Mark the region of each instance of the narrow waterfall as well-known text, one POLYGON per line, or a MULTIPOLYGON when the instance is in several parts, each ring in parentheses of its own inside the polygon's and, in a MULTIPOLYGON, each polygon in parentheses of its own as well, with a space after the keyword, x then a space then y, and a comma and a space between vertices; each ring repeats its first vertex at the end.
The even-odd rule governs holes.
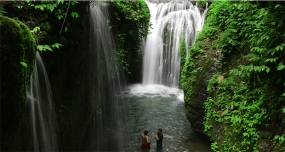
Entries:
POLYGON ((55 115, 53 107, 52 98, 52 94, 50 84, 45 67, 39 52, 36 53, 36 58, 34 67, 34 71, 30 78, 30 90, 28 94, 28 101, 30 102, 31 108, 32 130, 33 136, 33 143, 34 151, 58 151, 57 143, 56 130, 56 122, 55 115))
POLYGON ((186 46, 186 55, 189 55, 188 47, 193 45, 198 31, 202 29, 207 8, 206 8, 202 14, 197 6, 194 6, 191 2, 185 1, 180 2, 174 1, 166 3, 153 3, 147 2, 149 8, 151 13, 151 17, 152 29, 150 30, 151 34, 148 35, 145 44, 144 48, 143 71, 143 84, 160 84, 165 85, 171 87, 179 87, 180 73, 180 61, 181 57, 179 48, 183 41, 185 42, 186 46))
POLYGON ((90 132, 89 139, 87 145, 84 149, 94 151, 122 151, 123 146, 124 142, 122 135, 120 124, 122 119, 121 114, 118 109, 120 102, 117 97, 117 93, 119 92, 121 85, 121 81, 119 69, 116 58, 116 51, 115 42, 111 31, 108 24, 109 16, 108 9, 102 1, 93 1, 90 8, 90 18, 89 55, 89 75, 91 80, 90 87, 91 91, 90 96, 91 102, 93 102, 96 108, 97 113, 93 118, 92 126, 89 132, 90 132))

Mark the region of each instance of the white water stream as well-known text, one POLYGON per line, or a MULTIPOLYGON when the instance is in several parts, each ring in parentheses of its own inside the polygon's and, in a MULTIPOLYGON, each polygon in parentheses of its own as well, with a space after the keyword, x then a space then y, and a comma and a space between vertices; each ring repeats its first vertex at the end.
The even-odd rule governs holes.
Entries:
POLYGON ((180 62, 181 58, 179 49, 183 39, 186 43, 187 55, 189 55, 188 47, 194 44, 197 33, 202 29, 207 8, 201 12, 197 6, 192 5, 192 3, 188 1, 184 1, 180 2, 173 1, 166 3, 153 3, 147 2, 148 6, 150 10, 151 16, 152 29, 150 30, 151 34, 148 35, 146 41, 144 48, 143 71, 143 84, 162 84, 167 86, 174 87, 178 88, 180 79, 180 62))
POLYGON ((34 70, 30 78, 30 90, 28 94, 28 100, 31 105, 31 114, 33 138, 33 145, 34 151, 58 151, 56 131, 56 122, 55 115, 53 107, 52 94, 50 84, 46 70, 43 62, 39 52, 37 52, 35 61, 34 70))

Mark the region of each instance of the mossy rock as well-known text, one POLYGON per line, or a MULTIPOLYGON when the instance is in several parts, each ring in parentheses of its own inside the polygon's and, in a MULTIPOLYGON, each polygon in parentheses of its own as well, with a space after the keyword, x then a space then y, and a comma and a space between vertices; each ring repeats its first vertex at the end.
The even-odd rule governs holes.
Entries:
POLYGON ((34 39, 28 27, 19 21, 4 16, 0 16, 0 25, 1 33, 0 38, 1 46, 0 44, 1 64, 1 150, 21 150, 25 149, 22 142, 28 139, 21 139, 18 131, 21 130, 20 126, 26 126, 20 123, 29 123, 21 121, 26 118, 24 115, 26 111, 26 94, 29 84, 29 78, 31 73, 33 69, 33 65, 34 61, 36 48, 34 39))
POLYGON ((203 36, 205 37, 198 37, 196 41, 195 45, 190 48, 190 56, 186 60, 183 66, 181 83, 182 81, 182 87, 184 91, 185 111, 186 117, 191 124, 192 130, 196 132, 201 137, 209 141, 208 135, 204 131, 205 106, 204 104, 206 101, 208 96, 207 89, 208 84, 208 80, 211 79, 212 75, 217 72, 217 66, 220 59, 220 50, 213 47, 212 42, 217 40, 203 36))

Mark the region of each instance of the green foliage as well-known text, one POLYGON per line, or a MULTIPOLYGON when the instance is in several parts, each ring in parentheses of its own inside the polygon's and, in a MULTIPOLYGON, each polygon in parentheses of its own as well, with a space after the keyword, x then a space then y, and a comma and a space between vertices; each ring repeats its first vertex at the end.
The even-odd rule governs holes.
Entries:
POLYGON ((207 88, 208 96, 205 104, 205 116, 204 129, 214 142, 211 147, 213 151, 252 151, 261 150, 276 151, 284 149, 285 117, 284 113, 285 99, 284 92, 285 84, 285 67, 284 62, 285 46, 284 42, 285 38, 284 19, 285 21, 285 4, 281 2, 219 1, 213 1, 210 7, 207 20, 205 22, 204 28, 199 35, 194 46, 190 50, 190 58, 184 63, 182 74, 182 87, 185 93, 185 102, 193 102, 193 94, 197 93, 195 82, 201 82, 198 78, 206 75, 197 75, 204 68, 200 61, 207 61, 209 57, 216 58, 220 61, 217 66, 219 71, 212 75, 207 88), (266 136, 261 133, 270 131, 266 136), (213 56, 220 53, 218 58, 213 56))
POLYGON ((37 49, 42 52, 43 51, 48 51, 46 50, 53 51, 54 47, 55 48, 59 49, 60 45, 61 47, 62 45, 63 44, 55 43, 51 45, 37 45, 37 49))
POLYGON ((1 5, 0 8, 0 16, 5 15, 3 14, 7 13, 3 7, 1 5))
MULTIPOLYGON (((52 1, 46 0, 42 0, 39 2, 32 0, 25 0, 26 3, 31 7, 33 7, 42 11, 47 11, 49 12, 59 20, 61 21, 63 18, 64 20, 62 24, 63 26, 65 21, 68 16, 68 11, 73 7, 79 3, 77 0, 66 1, 62 0, 52 1)), ((75 19, 80 17, 81 16, 77 13, 79 12, 71 12, 69 16, 75 19)), ((70 24, 65 24, 64 31, 67 32, 69 25, 70 24)), ((23 6, 18 6, 21 7, 23 6)))
POLYGON ((207 3, 211 3, 212 0, 200 0, 198 1, 197 1, 199 9, 200 8, 205 8, 207 3))
POLYGON ((229 128, 224 128, 226 139, 219 141, 223 148, 220 150, 240 151, 255 150, 257 143, 260 138, 259 133, 257 129, 262 123, 262 121, 267 120, 268 116, 266 112, 265 102, 270 99, 267 94, 267 86, 252 89, 248 86, 246 82, 240 82, 239 78, 233 77, 224 78, 224 76, 220 73, 216 73, 211 79, 208 86, 207 90, 211 96, 207 98, 205 105, 207 114, 205 118, 205 131, 209 132, 210 135, 215 134, 215 131, 211 131, 212 128, 206 127, 207 126, 215 124, 222 125, 219 123, 225 123, 229 128), (235 144, 235 147, 229 144, 235 143, 240 142, 240 144, 235 144), (230 128, 229 131, 225 130, 230 128))
POLYGON ((213 142, 212 144, 211 142, 211 149, 214 151, 219 151, 217 149, 218 147, 217 142, 213 142))
POLYGON ((27 63, 23 62, 20 62, 20 63, 23 67, 28 68, 28 67, 27 63))
POLYGON ((180 60, 181 67, 184 65, 187 54, 187 50, 186 46, 187 48, 185 40, 183 36, 181 36, 180 41, 180 47, 179 47, 181 62, 180 60))
POLYGON ((139 64, 137 58, 141 53, 139 49, 141 40, 146 37, 148 33, 150 14, 147 6, 145 0, 139 0, 133 1, 129 0, 125 1, 121 1, 111 0, 109 6, 112 13, 112 19, 109 21, 107 21, 109 28, 115 32, 115 38, 117 42, 117 51, 118 61, 121 63, 122 67, 127 74, 131 74, 131 70, 130 68, 134 67, 139 64))
POLYGON ((59 48, 60 46, 64 46, 63 45, 59 43, 55 43, 50 45, 44 45, 38 44, 38 42, 36 36, 39 31, 40 33, 40 28, 41 27, 37 26, 32 30, 31 31, 31 32, 34 36, 36 40, 37 48, 37 50, 41 52, 43 51, 47 51, 47 50, 52 52, 54 48, 60 49, 59 48))
POLYGON ((74 18, 79 18, 79 14, 76 12, 71 12, 71 16, 74 18))

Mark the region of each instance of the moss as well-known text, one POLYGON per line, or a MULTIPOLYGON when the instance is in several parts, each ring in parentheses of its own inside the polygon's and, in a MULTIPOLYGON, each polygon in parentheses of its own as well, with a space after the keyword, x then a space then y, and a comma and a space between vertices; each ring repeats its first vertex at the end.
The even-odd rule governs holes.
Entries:
MULTIPOLYGON (((34 39, 28 27, 19 21, 4 16, 0 16, 0 25, 1 33, 0 40, 1 44, 0 48, 1 52, 1 133, 1 146, 4 148, 1 150, 22 150, 23 146, 25 146, 21 143, 27 139, 19 139, 17 130, 21 130, 17 127, 26 125, 20 124, 19 120, 26 111, 26 93, 28 89, 29 85, 29 77, 33 69, 33 65, 35 56, 35 44, 34 39)), ((20 122, 23 123, 28 123, 26 122, 20 122)))
POLYGON ((142 57, 141 59, 142 54, 140 50, 140 43, 142 39, 146 37, 148 33, 150 14, 149 10, 145 1, 141 0, 131 1, 118 1, 112 0, 110 3, 110 14, 111 18, 110 21, 113 33, 116 40, 117 50, 117 54, 123 68, 128 81, 137 82, 141 80, 141 72, 142 67, 141 63, 142 57))

